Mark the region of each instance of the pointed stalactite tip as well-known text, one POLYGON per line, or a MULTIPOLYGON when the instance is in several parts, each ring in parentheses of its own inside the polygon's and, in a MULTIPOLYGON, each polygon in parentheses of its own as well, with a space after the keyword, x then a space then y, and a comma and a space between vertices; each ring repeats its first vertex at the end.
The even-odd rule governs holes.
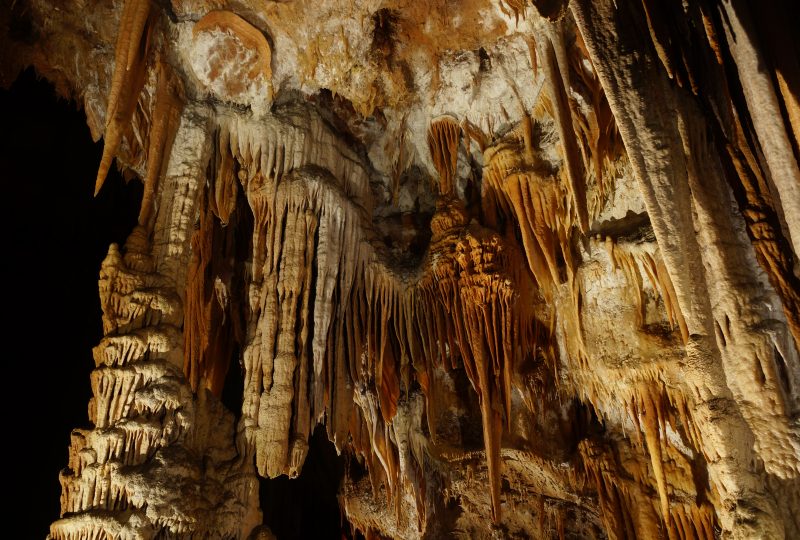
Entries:
POLYGON ((96 179, 94 192, 93 197, 97 197, 103 186, 107 177, 108 168, 104 169, 101 165, 101 169, 98 172, 96 179))

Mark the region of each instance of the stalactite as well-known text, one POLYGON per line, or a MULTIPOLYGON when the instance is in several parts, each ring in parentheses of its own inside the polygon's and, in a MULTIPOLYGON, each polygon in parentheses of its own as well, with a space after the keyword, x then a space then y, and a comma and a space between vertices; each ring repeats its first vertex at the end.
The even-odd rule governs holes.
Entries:
POLYGON ((540 291, 548 299, 552 299, 556 288, 574 270, 569 238, 573 220, 566 199, 566 195, 557 179, 545 177, 538 171, 522 162, 519 147, 502 144, 491 148, 485 154, 485 191, 487 196, 483 205, 489 215, 499 213, 513 216, 520 230, 529 267, 538 282, 540 291))
POLYGON ((150 15, 150 0, 126 0, 120 20, 115 53, 115 64, 106 113, 105 138, 104 146, 95 186, 95 195, 100 191, 110 168, 122 138, 124 128, 129 124, 145 81, 146 63, 152 27, 155 23, 155 15, 150 15))
POLYGON ((755 10, 751 12, 755 19, 760 41, 763 46, 765 56, 774 72, 781 100, 782 110, 786 110, 786 118, 788 122, 787 131, 791 134, 795 157, 800 160, 800 112, 800 98, 797 94, 797 89, 800 84, 800 63, 796 54, 792 54, 793 47, 796 53, 796 49, 791 40, 791 22, 783 19, 781 7, 775 6, 768 6, 763 10, 755 10))
POLYGON ((452 262, 439 259, 431 276, 420 283, 422 295, 418 302, 430 306, 419 314, 418 325, 423 331, 423 344, 427 343, 425 356, 451 363, 454 353, 458 351, 468 376, 479 397, 491 493, 493 520, 500 523, 500 473, 501 463, 499 447, 503 423, 510 424, 510 378, 515 356, 529 354, 525 349, 521 353, 514 350, 511 343, 524 343, 535 346, 530 340, 533 323, 519 309, 514 297, 514 280, 495 273, 502 269, 511 270, 516 256, 495 237, 487 236, 485 232, 471 229, 465 235, 458 226, 450 225, 449 234, 439 233, 442 238, 434 251, 445 257, 450 249, 449 244, 454 243, 452 262), (449 320, 445 313, 451 309, 464 312, 464 319, 452 320, 453 328, 444 327, 439 321, 449 320), (449 353, 445 354, 443 346, 446 342, 449 353))
MULTIPOLYGON (((725 31, 719 18, 705 8, 697 16, 702 19, 705 32, 697 40, 705 41, 713 52, 707 63, 714 74, 703 80, 700 97, 719 112, 715 113, 717 143, 727 182, 731 188, 742 215, 759 264, 767 274, 770 283, 782 300, 783 310, 796 344, 800 342, 800 323, 798 307, 800 300, 797 292, 800 288, 793 270, 792 240, 780 223, 781 203, 769 185, 769 167, 759 148, 760 144, 749 119, 750 113, 739 82, 729 79, 729 72, 735 68, 729 52, 725 50, 723 42, 725 31)), ((788 67, 784 76, 776 73, 776 77, 797 77, 800 71, 788 67)))
POLYGON ((158 66, 157 84, 150 131, 148 138, 149 143, 147 160, 149 165, 144 182, 144 192, 138 221, 140 225, 146 226, 152 213, 155 195, 158 182, 164 173, 177 129, 183 103, 183 90, 180 81, 169 66, 162 61, 158 66))
MULTIPOLYGON (((387 433, 395 418, 401 390, 401 377, 396 366, 412 361, 420 378, 431 370, 421 361, 432 354, 453 366, 460 356, 482 403, 486 456, 490 467, 495 519, 500 521, 500 431, 510 422, 512 358, 521 353, 512 347, 518 336, 532 336, 531 322, 515 308, 513 281, 490 278, 495 267, 508 268, 503 255, 495 254, 497 239, 467 236, 457 245, 449 235, 466 225, 454 198, 445 204, 432 226, 446 257, 452 257, 452 266, 437 264, 435 268, 461 268, 462 278, 443 273, 410 296, 383 265, 375 266, 373 248, 365 242, 363 217, 350 203, 344 203, 344 209, 333 222, 326 201, 342 199, 334 184, 307 172, 290 172, 274 185, 251 178, 246 184, 256 223, 253 246, 264 245, 253 252, 255 286, 262 298, 254 304, 258 333, 245 352, 247 377, 245 414, 253 423, 249 438, 256 445, 260 471, 271 476, 290 470, 295 475, 303 458, 286 461, 289 441, 307 436, 308 422, 328 409, 335 441, 344 441, 341 431, 343 413, 338 380, 351 380, 359 390, 354 394, 367 428, 369 449, 360 444, 357 451, 378 458, 369 469, 374 486, 380 477, 387 481, 387 497, 400 505, 399 451, 387 433), (300 369, 299 381, 310 380, 313 403, 305 406, 300 387, 291 391, 283 381, 300 369), (316 313, 313 337, 294 321, 306 319, 304 304, 313 294, 316 313), (452 329, 444 307, 453 302, 471 315, 452 329), (340 249, 346 244, 358 246, 355 257, 346 259, 340 249), (298 219, 315 223, 309 233, 295 228, 298 219), (310 341, 314 369, 303 367, 310 360, 304 355, 310 341), (293 409, 294 426, 281 423, 293 409), (312 272, 306 253, 317 252, 312 272), (323 300, 332 296, 340 301, 339 309, 323 300), (326 347, 334 362, 323 362, 322 352, 326 347), (417 346, 413 327, 423 329, 417 346), (294 277, 284 273, 293 268, 302 270, 294 277), (297 339, 298 348, 286 348, 297 339), (280 366, 291 358, 292 366, 280 366), (381 475, 372 468, 379 463, 381 475), (308 281, 313 273, 317 284, 308 281)), ((455 138, 446 139, 451 169, 443 168, 442 177, 453 174, 458 130, 455 138)), ((245 164, 254 163, 253 156, 231 137, 231 145, 245 164)), ((436 396, 428 395, 429 412, 436 396)), ((354 423, 345 429, 353 434, 354 423)))
POLYGON ((605 96, 605 93, 589 58, 589 54, 580 34, 576 34, 574 43, 569 49, 569 66, 579 84, 573 85, 573 91, 580 91, 589 106, 573 112, 574 125, 587 173, 592 173, 596 185, 589 203, 589 217, 594 220, 606 204, 614 189, 614 178, 618 173, 620 160, 624 159, 624 152, 621 141, 617 132, 615 120, 605 96))
POLYGON ((645 308, 642 288, 643 284, 642 280, 643 274, 649 281, 652 289, 663 302, 668 321, 672 330, 678 328, 684 343, 688 341, 688 331, 682 314, 678 307, 674 289, 661 257, 659 253, 651 253, 631 245, 621 245, 613 242, 610 238, 606 238, 606 244, 610 250, 610 255, 615 267, 622 270, 625 274, 634 296, 634 302, 637 308, 637 319, 640 326, 644 323, 644 312, 645 308))
MULTIPOLYGON (((193 258, 187 276, 186 304, 184 310, 184 349, 185 353, 184 372, 194 392, 200 387, 201 381, 210 369, 205 363, 214 361, 206 356, 210 337, 211 311, 213 307, 213 300, 209 295, 209 267, 212 261, 213 221, 210 210, 202 208, 199 226, 192 239, 192 248, 193 258)), ((207 205, 202 201, 201 207, 207 205)))
MULTIPOLYGON (((704 270, 695 262, 698 243, 691 209, 693 190, 705 205, 703 186, 692 171, 705 170, 709 160, 700 161, 701 153, 688 153, 684 143, 687 129, 679 126, 680 122, 688 120, 692 106, 689 97, 665 84, 663 74, 655 70, 652 64, 631 60, 626 44, 636 41, 627 25, 621 24, 620 15, 613 6, 580 2, 571 4, 572 12, 606 90, 632 165, 640 182, 646 205, 690 335, 696 338, 691 342, 694 359, 704 358, 703 387, 690 383, 692 392, 714 395, 716 400, 734 401, 734 397, 726 382, 720 352, 712 341, 714 333, 710 316, 713 308, 706 296, 709 287, 704 270), (681 112, 677 121, 669 119, 676 111, 652 104, 646 108, 633 106, 645 92, 658 92, 677 106, 681 112), (613 40, 604 40, 609 33, 615 36, 613 40), (651 146, 656 141, 661 141, 661 146, 651 146), (696 298, 706 298, 700 305, 696 298)), ((709 475, 716 484, 760 482, 745 456, 750 450, 743 450, 735 464, 709 461, 709 475)), ((712 430, 719 432, 714 438, 721 445, 734 445, 732 432, 749 432, 751 424, 741 417, 728 418, 724 425, 709 414, 704 425, 707 434, 712 430)), ((775 522, 773 502, 742 488, 731 488, 727 496, 748 498, 753 505, 764 508, 763 519, 757 527, 773 531, 783 527, 775 522)), ((728 513, 724 504, 718 509, 723 527, 730 528, 736 512, 728 513)), ((641 16, 632 8, 626 7, 622 12, 627 18, 641 16)), ((713 260, 714 249, 704 256, 713 260)), ((684 377, 688 381, 697 380, 693 375, 684 377)), ((706 434, 704 441, 712 439, 706 434)))
MULTIPOLYGON (((633 449, 638 448, 647 455, 656 478, 651 478, 643 471, 629 470, 633 477, 619 474, 614 453, 625 451, 617 447, 616 451, 587 440, 581 443, 581 455, 588 473, 594 480, 607 531, 612 538, 660 537, 710 540, 714 538, 715 516, 713 508, 706 502, 700 502, 706 495, 699 493, 691 500, 683 500, 670 497, 666 490, 668 485, 681 485, 677 471, 666 457, 669 443, 662 438, 668 423, 672 423, 670 405, 662 401, 665 397, 651 385, 639 386, 631 413, 637 418, 637 431, 642 428, 646 437, 634 441, 633 449), (654 487, 659 495, 657 501, 642 503, 646 492, 654 487)), ((687 478, 688 486, 696 486, 696 479, 687 478)), ((630 462, 625 468, 631 467, 635 462, 630 462)))
POLYGON ((791 145, 787 128, 783 121, 777 96, 770 77, 764 70, 756 67, 764 63, 763 55, 757 48, 754 42, 752 25, 748 16, 749 9, 744 2, 735 2, 735 8, 731 3, 723 4, 722 9, 724 20, 723 31, 728 43, 728 49, 738 71, 742 89, 758 140, 762 147, 767 168, 774 183, 780 194, 779 203, 783 210, 789 237, 796 256, 800 256, 800 167, 791 145))
POLYGON ((653 397, 646 391, 641 393, 641 402, 638 407, 642 418, 641 422, 644 429, 646 443, 658 488, 662 517, 664 523, 670 537, 674 536, 674 526, 670 518, 670 505, 666 477, 664 470, 660 436, 659 432, 661 428, 663 413, 661 413, 658 401, 653 399, 653 397))
POLYGON ((429 127, 427 139, 431 157, 439 175, 439 192, 444 195, 453 194, 455 176, 457 171, 458 149, 461 136, 461 129, 457 121, 451 117, 441 117, 434 120, 429 127))
MULTIPOLYGON (((557 56, 567 57, 563 52, 559 55, 554 46, 552 35, 549 39, 541 40, 542 51, 538 56, 542 58, 543 68, 549 86, 551 102, 554 108, 554 120, 559 131, 564 154, 564 165, 570 193, 577 215, 577 221, 582 232, 587 233, 589 228, 586 194, 586 181, 583 164, 580 159, 574 133, 572 109, 567 92, 569 82, 568 73, 569 65, 562 65, 557 56)), ((551 29, 551 33, 559 34, 562 30, 556 27, 551 29)), ((556 42, 563 49, 563 38, 556 38, 556 42)))

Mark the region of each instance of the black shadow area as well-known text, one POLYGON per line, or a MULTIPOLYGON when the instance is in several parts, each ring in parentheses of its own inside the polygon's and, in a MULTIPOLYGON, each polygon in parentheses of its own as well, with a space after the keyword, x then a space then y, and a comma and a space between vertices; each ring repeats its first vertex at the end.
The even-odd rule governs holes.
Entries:
POLYGON ((39 79, 31 69, 23 72, 9 90, 0 90, 0 162, 3 232, 0 242, 2 288, 3 398, 6 423, 2 439, 4 468, 12 471, 12 485, 5 489, 11 504, 3 530, 13 530, 15 538, 45 538, 50 523, 60 516, 58 472, 67 465, 70 431, 77 427, 89 427, 87 407, 90 396, 89 374, 94 365, 90 350, 100 340, 102 328, 97 283, 100 264, 112 242, 123 243, 135 224, 142 193, 141 182, 134 181, 126 185, 114 167, 99 197, 93 198, 93 185, 103 146, 92 141, 84 116, 74 103, 58 99, 51 84, 39 79))
POLYGON ((350 526, 343 520, 338 504, 337 495, 344 472, 344 457, 337 455, 334 445, 327 438, 324 426, 318 424, 309 441, 309 451, 300 475, 293 480, 284 475, 273 479, 260 479, 260 499, 265 523, 280 540, 303 540, 308 539, 329 540, 342 540, 350 537, 350 526))

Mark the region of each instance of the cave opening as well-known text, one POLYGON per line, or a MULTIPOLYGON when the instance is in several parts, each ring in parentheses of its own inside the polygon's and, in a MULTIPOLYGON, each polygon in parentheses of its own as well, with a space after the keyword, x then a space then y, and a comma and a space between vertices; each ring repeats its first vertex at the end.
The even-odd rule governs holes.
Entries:
POLYGON ((342 481, 345 469, 345 454, 338 455, 334 444, 328 440, 324 425, 318 424, 309 440, 309 449, 301 473, 297 478, 291 479, 285 475, 271 479, 260 478, 260 501, 264 524, 281 540, 296 540, 312 538, 322 540, 351 538, 350 528, 345 521, 339 506, 337 497, 342 481))
POLYGON ((217 218, 215 222, 215 234, 223 239, 225 235, 224 229, 230 236, 226 239, 231 245, 227 252, 231 256, 226 263, 231 265, 224 270, 231 275, 229 296, 231 304, 226 312, 230 321, 223 320, 223 326, 227 325, 227 334, 226 339, 230 344, 230 356, 225 361, 229 363, 225 369, 224 383, 220 397, 223 404, 234 414, 237 424, 242 416, 243 394, 245 379, 243 353, 244 335, 247 324, 247 292, 244 286, 246 273, 253 255, 252 234, 254 226, 254 216, 242 190, 237 188, 237 197, 235 209, 230 218, 230 222, 224 228, 217 218))
POLYGON ((91 395, 89 373, 94 366, 91 350, 103 335, 97 282, 100 265, 112 242, 122 245, 136 223, 143 185, 137 181, 126 183, 114 167, 102 192, 93 199, 93 182, 102 152, 102 143, 93 143, 83 112, 74 103, 58 97, 53 85, 38 77, 31 68, 22 72, 8 89, 0 89, 0 114, 4 129, 0 131, 0 165, 6 190, 4 210, 7 229, 2 279, 6 286, 4 338, 7 371, 4 378, 17 389, 5 394, 6 410, 12 411, 10 431, 16 446, 12 475, 15 487, 12 505, 23 506, 9 515, 26 516, 16 524, 33 537, 45 537, 51 522, 59 518, 59 471, 66 465, 71 429, 88 426, 87 403, 91 395))

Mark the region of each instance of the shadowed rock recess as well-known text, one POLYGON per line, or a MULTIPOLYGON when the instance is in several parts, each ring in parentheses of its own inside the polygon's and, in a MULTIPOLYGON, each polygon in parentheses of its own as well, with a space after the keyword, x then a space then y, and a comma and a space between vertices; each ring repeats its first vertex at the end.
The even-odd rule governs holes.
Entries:
POLYGON ((339 522, 330 538, 626 538, 631 539, 800 538, 800 38, 789 0, 446 0, 426 2, 399 0, 15 0, 0 7, 0 84, 7 86, 28 66, 81 106, 93 138, 105 143, 94 184, 98 193, 113 166, 144 186, 138 224, 123 245, 111 244, 98 279, 104 336, 93 350, 88 428, 73 431, 62 473, 61 517, 50 526, 51 539, 264 539, 295 534, 281 519, 339 522), (342 515, 330 521, 331 506, 285 498, 317 487, 342 515))

